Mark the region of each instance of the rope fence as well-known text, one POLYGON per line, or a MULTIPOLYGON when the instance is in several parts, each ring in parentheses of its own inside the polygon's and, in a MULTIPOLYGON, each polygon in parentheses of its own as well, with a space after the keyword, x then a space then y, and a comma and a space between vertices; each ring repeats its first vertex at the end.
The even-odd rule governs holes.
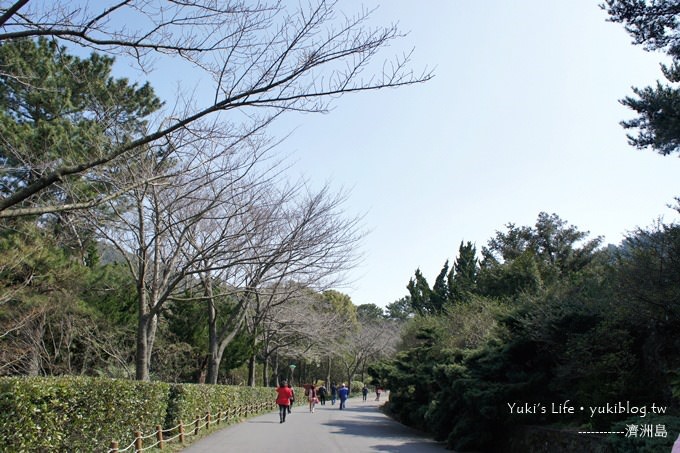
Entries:
POLYGON ((111 442, 107 453, 123 453, 128 451, 136 453, 140 453, 154 448, 163 449, 165 444, 177 440, 183 445, 186 438, 192 436, 198 436, 199 432, 204 429, 209 429, 211 425, 218 425, 223 422, 260 413, 266 410, 273 410, 277 405, 272 402, 260 402, 262 403, 249 404, 236 407, 221 411, 213 415, 208 411, 203 417, 197 416, 191 423, 185 423, 180 420, 178 425, 171 428, 163 429, 161 425, 156 425, 155 431, 145 435, 139 431, 134 431, 134 439, 131 444, 124 448, 120 448, 118 442, 114 441, 111 442), (149 442, 148 439, 154 439, 149 442))

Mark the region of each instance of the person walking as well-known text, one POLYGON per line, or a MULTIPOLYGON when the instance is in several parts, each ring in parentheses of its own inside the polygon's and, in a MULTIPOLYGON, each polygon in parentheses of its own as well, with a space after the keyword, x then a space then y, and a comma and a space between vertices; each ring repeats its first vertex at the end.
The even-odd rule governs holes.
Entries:
POLYGON ((344 409, 349 395, 349 389, 345 386, 344 382, 337 391, 340 404, 339 410, 340 408, 340 410, 344 409))
POLYGON ((287 410, 287 413, 290 414, 295 400, 295 395, 294 390, 291 384, 291 383, 286 384, 291 391, 291 394, 290 403, 287 410))
POLYGON ((336 401, 337 397, 337 388, 335 383, 332 383, 330 388, 331 394, 331 399, 332 405, 334 405, 336 401))
POLYGON ((326 401, 327 390, 325 386, 322 384, 317 390, 318 398, 320 402, 321 405, 325 405, 326 401))
POLYGON ((363 401, 367 401, 367 396, 369 392, 369 390, 367 386, 365 384, 362 389, 362 391, 363 401))
POLYGON ((276 388, 277 396, 276 402, 279 407, 280 423, 284 423, 286 418, 287 413, 291 403, 291 398, 293 398, 293 392, 291 388, 287 386, 287 381, 284 380, 279 387, 276 388))
POLYGON ((308 390, 308 394, 309 408, 310 413, 314 413, 314 408, 317 401, 317 394, 316 389, 314 384, 311 384, 308 390))

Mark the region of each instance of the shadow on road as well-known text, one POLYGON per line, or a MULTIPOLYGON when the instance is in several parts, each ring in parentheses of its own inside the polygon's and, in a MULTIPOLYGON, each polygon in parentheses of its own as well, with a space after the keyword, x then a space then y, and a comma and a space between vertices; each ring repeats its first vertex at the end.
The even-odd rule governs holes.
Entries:
POLYGON ((417 431, 396 423, 380 412, 374 407, 357 407, 347 410, 358 414, 357 419, 350 419, 334 420, 323 424, 336 435, 371 438, 376 440, 370 447, 370 451, 377 451, 401 453, 418 453, 440 451, 445 451, 445 443, 435 442, 417 431))
MULTIPOLYGON (((424 453, 422 442, 408 442, 400 445, 373 445, 372 448, 375 451, 383 451, 393 453, 424 453)), ((443 444, 440 446, 436 446, 437 449, 445 450, 443 444)))
MULTIPOLYGON (((375 413, 363 414, 361 420, 335 420, 331 422, 323 423, 328 427, 339 433, 349 435, 363 436, 368 435, 376 437, 388 437, 392 438, 401 433, 403 433, 404 427, 399 425, 395 426, 394 422, 386 418, 381 414, 377 414, 375 413)), ((414 430, 411 434, 421 437, 418 432, 414 430)))

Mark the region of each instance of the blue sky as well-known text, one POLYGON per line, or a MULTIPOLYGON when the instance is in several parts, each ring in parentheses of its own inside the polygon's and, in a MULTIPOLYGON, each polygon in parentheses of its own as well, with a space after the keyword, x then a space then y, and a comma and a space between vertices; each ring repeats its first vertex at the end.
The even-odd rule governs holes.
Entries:
MULTIPOLYGON (((330 181, 333 186, 352 189, 348 212, 365 213, 365 226, 372 232, 363 240, 363 264, 350 274, 352 285, 340 289, 350 295, 355 304, 372 303, 383 306, 407 294, 405 287, 417 267, 432 283, 446 259, 454 260, 461 241, 473 241, 479 250, 494 233, 509 222, 533 226, 540 211, 554 213, 592 236, 605 236, 605 243, 619 243, 627 231, 650 224, 661 215, 667 222, 677 218, 668 206, 680 192, 680 159, 630 147, 619 121, 633 117, 633 112, 618 103, 635 86, 647 86, 662 77, 658 67, 663 55, 647 53, 635 46, 620 24, 609 23, 595 0, 458 1, 414 1, 363 2, 368 8, 381 4, 374 17, 377 24, 395 22, 410 34, 387 54, 415 48, 414 68, 435 67, 435 78, 423 85, 343 97, 328 115, 297 115, 287 118, 281 127, 296 127, 294 133, 280 147, 298 160, 296 170, 318 181, 330 181)), ((341 8, 350 11, 352 2, 343 2, 341 8)))
MULTIPOLYGON (((533 225, 540 211, 554 213, 580 229, 617 245, 627 231, 650 224, 661 215, 667 222, 676 219, 675 212, 667 207, 680 192, 680 159, 632 149, 619 122, 634 117, 618 100, 632 93, 631 86, 646 87, 662 77, 658 66, 664 55, 647 53, 635 46, 621 25, 607 22, 598 0, 483 0, 382 0, 365 0, 365 8, 379 7, 372 17, 376 24, 396 23, 409 35, 386 50, 386 59, 414 48, 413 69, 434 68, 434 79, 424 84, 397 89, 349 95, 336 100, 330 114, 288 114, 271 131, 281 137, 291 133, 279 147, 279 152, 295 160, 290 177, 305 176, 314 182, 352 191, 346 207, 348 215, 364 215, 364 227, 370 231, 361 245, 362 264, 350 273, 348 285, 338 289, 350 295, 355 304, 372 303, 383 306, 407 294, 405 286, 418 267, 432 283, 445 261, 454 259, 461 241, 473 241, 479 250, 495 232, 510 222, 520 225, 533 225)), ((176 88, 170 71, 144 76, 171 105, 176 88)), ((360 2, 342 1, 338 8, 349 15, 361 8, 360 2)), ((181 86, 191 91, 190 77, 184 76, 181 86)))

